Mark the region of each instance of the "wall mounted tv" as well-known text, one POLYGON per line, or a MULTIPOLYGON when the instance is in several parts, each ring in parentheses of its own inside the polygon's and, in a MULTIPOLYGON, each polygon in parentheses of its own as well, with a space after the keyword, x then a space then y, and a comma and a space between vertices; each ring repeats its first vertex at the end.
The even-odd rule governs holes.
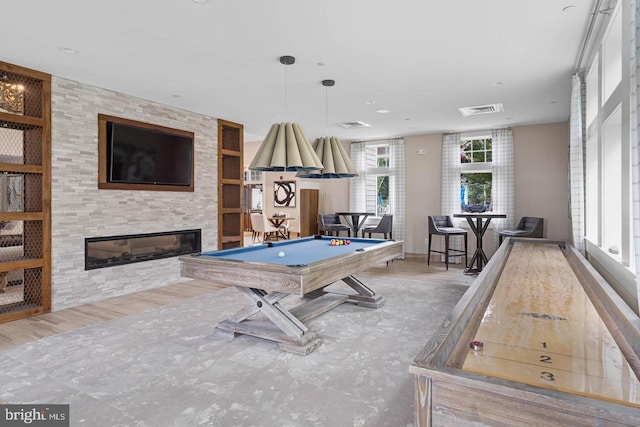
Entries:
POLYGON ((99 164, 98 173, 98 189, 108 189, 175 191, 194 191, 194 133, 177 129, 99 114, 98 119, 99 164))

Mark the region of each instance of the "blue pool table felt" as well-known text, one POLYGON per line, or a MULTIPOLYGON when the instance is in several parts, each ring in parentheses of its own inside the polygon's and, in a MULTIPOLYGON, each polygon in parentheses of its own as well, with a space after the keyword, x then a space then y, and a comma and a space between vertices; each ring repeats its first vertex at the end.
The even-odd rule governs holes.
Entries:
POLYGON ((319 239, 311 237, 266 243, 253 246, 201 253, 201 257, 212 257, 220 259, 292 266, 303 266, 329 258, 342 256, 354 252, 361 251, 369 247, 382 243, 388 242, 387 240, 355 238, 349 239, 351 243, 347 245, 331 246, 330 241, 336 237, 323 236, 319 239), (284 257, 278 257, 281 251, 285 253, 284 257))

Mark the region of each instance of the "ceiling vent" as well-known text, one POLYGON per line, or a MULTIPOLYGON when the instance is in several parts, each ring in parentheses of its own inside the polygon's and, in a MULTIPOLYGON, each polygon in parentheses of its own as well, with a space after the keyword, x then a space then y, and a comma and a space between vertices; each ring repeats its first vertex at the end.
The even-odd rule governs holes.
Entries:
POLYGON ((372 125, 363 122, 361 121, 357 121, 353 122, 345 122, 338 124, 341 126, 347 129, 358 128, 370 127, 372 125))
POLYGON ((461 114, 465 117, 473 115, 503 112, 504 110, 503 106, 500 102, 496 104, 484 105, 480 106, 468 107, 464 107, 458 108, 461 114))

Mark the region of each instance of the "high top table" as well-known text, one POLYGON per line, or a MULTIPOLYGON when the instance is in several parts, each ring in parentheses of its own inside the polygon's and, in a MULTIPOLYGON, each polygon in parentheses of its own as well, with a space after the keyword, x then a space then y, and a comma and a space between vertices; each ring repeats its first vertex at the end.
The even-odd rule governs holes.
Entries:
POLYGON ((488 264, 488 259, 483 249, 483 237, 490 223, 492 218, 506 218, 506 214, 499 214, 488 212, 484 212, 482 213, 461 213, 453 214, 454 217, 459 218, 466 218, 472 230, 476 237, 476 249, 472 258, 465 270, 465 273, 478 273, 482 271, 484 265, 488 264), (474 267, 474 261, 477 265, 474 267), (476 222, 474 224, 474 218, 476 222))
POLYGON ((336 212, 336 214, 342 216, 347 224, 351 229, 353 233, 353 237, 358 237, 358 233, 364 224, 366 220, 369 216, 375 215, 374 213, 364 212, 336 212))

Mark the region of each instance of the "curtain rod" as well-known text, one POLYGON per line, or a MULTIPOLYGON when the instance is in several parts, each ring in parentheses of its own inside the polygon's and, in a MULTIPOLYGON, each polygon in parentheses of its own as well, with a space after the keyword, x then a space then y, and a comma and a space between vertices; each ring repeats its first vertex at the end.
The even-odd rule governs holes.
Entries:
POLYGON ((358 140, 350 141, 350 143, 363 143, 378 142, 396 140, 401 140, 405 138, 403 137, 393 137, 389 138, 385 138, 369 140, 358 140))
POLYGON ((586 34, 585 35, 575 67, 575 71, 578 72, 581 64, 584 58, 589 41, 591 37, 591 34, 595 25, 595 22, 600 12, 601 0, 597 0, 594 7, 586 34))
POLYGON ((512 130, 512 126, 507 126, 509 127, 504 127, 494 128, 479 130, 464 131, 448 132, 443 132, 443 135, 462 134, 469 134, 487 132, 491 132, 495 130, 512 130))

